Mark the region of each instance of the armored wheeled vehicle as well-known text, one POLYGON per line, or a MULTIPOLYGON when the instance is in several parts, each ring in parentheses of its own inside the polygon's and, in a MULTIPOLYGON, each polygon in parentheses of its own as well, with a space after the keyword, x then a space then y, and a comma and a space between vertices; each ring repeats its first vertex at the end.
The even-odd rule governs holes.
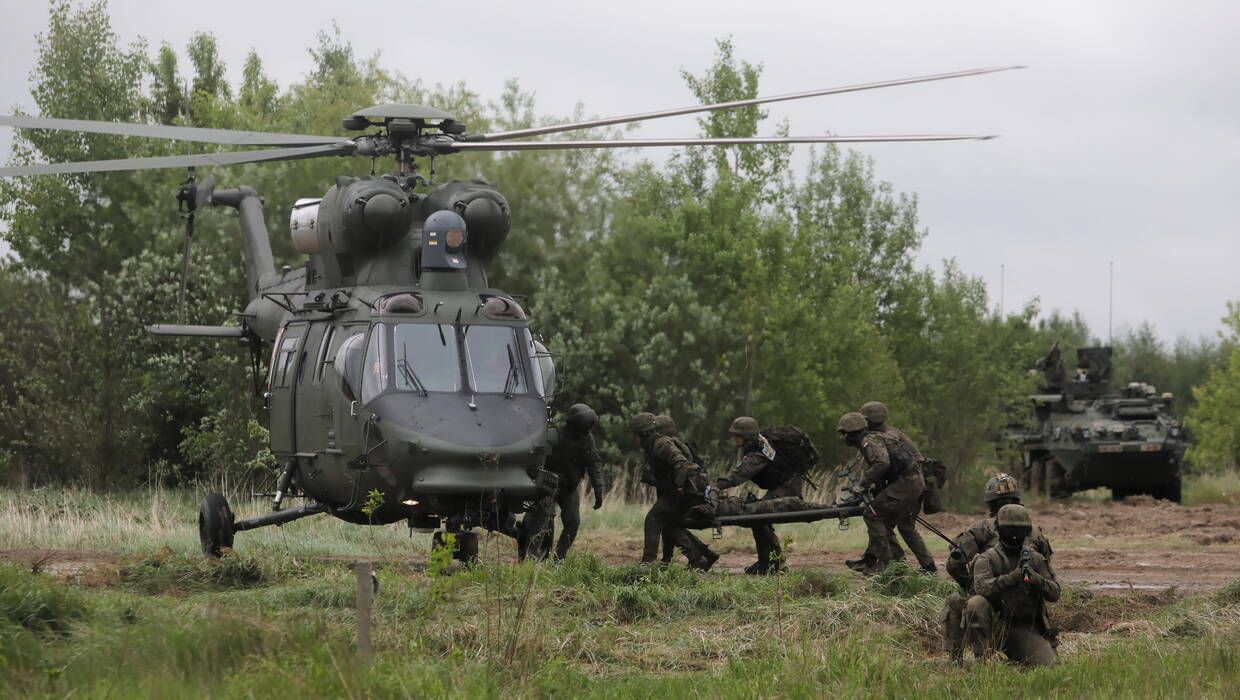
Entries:
POLYGON ((1135 381, 1118 390, 1111 386, 1111 347, 1078 348, 1078 364, 1070 376, 1064 370, 1057 343, 1037 367, 1043 380, 1040 392, 1029 397, 1033 419, 1026 431, 1013 435, 1021 454, 1023 479, 1029 489, 1053 497, 1063 497, 1078 491, 1102 487, 1110 489, 1115 500, 1134 494, 1149 494, 1157 498, 1179 502, 1181 497, 1180 465, 1187 445, 1182 421, 1174 415, 1172 394, 1158 394, 1153 386, 1135 381))

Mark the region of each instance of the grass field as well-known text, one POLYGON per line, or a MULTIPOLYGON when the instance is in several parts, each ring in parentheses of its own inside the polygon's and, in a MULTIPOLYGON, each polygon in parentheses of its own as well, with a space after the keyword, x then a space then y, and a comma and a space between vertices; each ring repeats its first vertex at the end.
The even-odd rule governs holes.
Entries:
MULTIPOLYGON (((82 549, 107 554, 101 563, 51 575, 39 562, 0 566, 0 695, 7 697, 620 697, 1033 697, 1233 697, 1240 684, 1240 579, 1210 593, 1192 596, 1136 591, 1104 596, 1071 586, 1051 615, 1063 630, 1060 667, 1026 671, 995 661, 957 670, 938 650, 938 612, 952 584, 898 567, 867 581, 843 571, 806 566, 779 577, 760 578, 609 563, 608 548, 632 546, 641 508, 614 504, 587 516, 581 537, 591 552, 559 564, 507 564, 508 543, 484 539, 481 566, 440 575, 444 562, 426 559, 427 538, 394 527, 362 528, 322 518, 246 534, 234 555, 213 563, 197 556, 194 495, 164 492, 113 497, 52 489, 38 492, 0 492, 0 549, 82 549), (375 614, 375 657, 367 664, 354 659, 354 578, 345 556, 380 559, 375 614)), ((833 524, 788 528, 794 554, 815 548, 855 551, 862 541, 859 522, 842 534, 833 524)), ((751 548, 748 536, 728 535, 723 550, 751 548)))

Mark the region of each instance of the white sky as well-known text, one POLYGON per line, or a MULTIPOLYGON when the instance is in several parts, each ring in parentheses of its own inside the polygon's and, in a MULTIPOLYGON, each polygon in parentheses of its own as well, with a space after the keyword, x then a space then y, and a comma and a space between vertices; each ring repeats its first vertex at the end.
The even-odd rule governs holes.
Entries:
MULTIPOLYGON (((497 96, 505 79, 515 77, 537 93, 540 112, 567 115, 580 100, 591 115, 622 114, 691 104, 678 69, 700 72, 712 62, 715 37, 732 35, 739 58, 764 64, 763 93, 771 94, 991 65, 1026 63, 1030 70, 770 106, 771 117, 789 119, 793 135, 940 132, 1001 133, 1002 139, 982 143, 873 145, 858 148, 876 158, 878 174, 900 191, 918 193, 922 220, 930 232, 920 257, 926 265, 954 256, 965 271, 984 277, 997 304, 1001 265, 1005 267, 1007 308, 1039 296, 1044 311, 1080 309, 1098 335, 1107 333, 1107 264, 1115 262, 1115 328, 1150 320, 1164 338, 1216 333, 1228 299, 1240 298, 1234 270, 1240 248, 1234 205, 1240 190, 1240 7, 1220 1, 1168 2, 833 2, 666 0, 421 3, 380 0, 350 4, 336 1, 167 3, 112 0, 113 27, 124 40, 169 41, 181 51, 193 31, 213 31, 235 82, 248 49, 255 47, 281 86, 301 78, 312 64, 305 48, 334 18, 361 57, 381 52, 383 64, 431 84, 463 81, 487 98, 497 96)), ((47 8, 26 0, 0 0, 0 44, 7 54, 0 68, 0 111, 34 108, 25 85, 47 8)), ((633 135, 653 137, 695 134, 692 116, 649 123, 633 135)), ((0 132, 0 154, 7 158, 10 134, 0 132)))

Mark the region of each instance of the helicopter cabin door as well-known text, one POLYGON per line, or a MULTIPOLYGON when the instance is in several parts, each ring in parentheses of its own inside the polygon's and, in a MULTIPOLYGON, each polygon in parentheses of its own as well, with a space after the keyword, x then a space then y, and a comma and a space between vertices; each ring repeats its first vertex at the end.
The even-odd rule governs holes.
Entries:
POLYGON ((296 451, 296 390, 300 371, 305 364, 308 322, 290 322, 281 331, 274 346, 268 382, 268 393, 270 413, 270 448, 277 457, 288 457, 296 451))

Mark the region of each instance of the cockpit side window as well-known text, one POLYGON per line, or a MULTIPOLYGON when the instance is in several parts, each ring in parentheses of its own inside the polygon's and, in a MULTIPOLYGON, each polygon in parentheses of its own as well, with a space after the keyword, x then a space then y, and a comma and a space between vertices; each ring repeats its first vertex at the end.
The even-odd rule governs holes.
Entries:
POLYGON ((388 359, 388 349, 386 339, 387 325, 381 323, 375 325, 372 329, 365 357, 361 396, 362 403, 366 404, 379 396, 388 386, 390 363, 388 359))
POLYGON ((497 393, 524 394, 529 392, 525 364, 526 360, 516 339, 516 335, 511 327, 471 325, 465 339, 465 343, 468 362, 467 367, 472 388, 479 393, 497 393))
POLYGON ((366 335, 360 333, 356 333, 343 341, 337 350, 333 364, 333 369, 341 381, 343 391, 350 400, 355 399, 361 378, 362 360, 362 344, 366 335))

